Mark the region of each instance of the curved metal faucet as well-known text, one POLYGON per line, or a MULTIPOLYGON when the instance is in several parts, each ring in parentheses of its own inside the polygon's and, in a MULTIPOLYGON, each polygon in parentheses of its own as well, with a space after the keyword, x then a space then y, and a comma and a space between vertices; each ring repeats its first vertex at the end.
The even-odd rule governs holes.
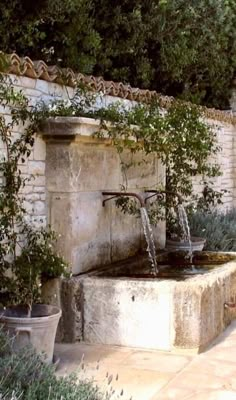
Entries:
POLYGON ((171 195, 177 197, 178 199, 179 204, 181 204, 183 203, 183 199, 180 194, 172 191, 158 190, 146 190, 145 193, 151 193, 153 194, 145 198, 145 205, 147 201, 148 200, 153 197, 164 194, 171 195))
POLYGON ((231 308, 236 308, 236 303, 234 302, 225 302, 224 304, 224 308, 228 309, 231 308))
POLYGON ((140 207, 145 207, 145 202, 143 198, 139 194, 131 192, 111 192, 105 191, 101 193, 103 194, 101 195, 106 196, 112 196, 107 199, 103 200, 103 201, 102 205, 105 206, 105 203, 110 200, 114 198, 121 197, 132 197, 136 198, 139 202, 140 203, 140 207))

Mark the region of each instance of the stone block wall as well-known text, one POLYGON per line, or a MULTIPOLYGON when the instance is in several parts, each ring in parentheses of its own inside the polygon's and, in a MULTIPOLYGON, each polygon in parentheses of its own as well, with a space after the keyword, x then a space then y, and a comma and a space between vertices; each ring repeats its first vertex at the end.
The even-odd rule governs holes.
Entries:
MULTIPOLYGON (((45 226, 47 222, 47 213, 46 196, 47 198, 45 171, 46 149, 46 143, 38 133, 35 138, 35 143, 31 154, 27 162, 19 165, 23 177, 30 178, 23 190, 23 194, 25 199, 25 207, 28 213, 28 217, 35 226, 45 226)), ((34 104, 41 100, 47 102, 55 98, 67 98, 73 94, 73 88, 65 87, 59 85, 41 80, 28 78, 29 77, 19 77, 15 75, 9 75, 9 78, 13 84, 16 90, 21 91, 30 99, 30 104, 34 104)), ((0 114, 5 116, 8 122, 10 120, 10 111, 6 108, 0 106, 0 114)), ((13 135, 17 136, 24 129, 22 126, 14 127, 13 135)), ((0 154, 5 154, 5 149, 3 143, 0 142, 0 154)))
MULTIPOLYGON (((46 150, 46 143, 43 139, 41 134, 37 133, 33 150, 27 163, 19 165, 23 177, 31 178, 24 188, 23 193, 26 200, 25 205, 27 211, 30 219, 35 226, 46 226, 48 214, 47 205, 47 196, 45 172, 46 150)), ((33 105, 40 101, 44 101, 46 103, 56 99, 62 99, 67 100, 73 97, 74 91, 72 87, 61 85, 43 80, 9 74, 9 78, 17 91, 22 91, 29 99, 31 104, 33 105)), ((10 111, 0 105, 0 115, 4 115, 7 120, 10 121, 10 111)), ((101 104, 106 105, 118 99, 115 97, 105 96, 101 104)), ((20 126, 15 128, 13 132, 16 137, 22 131, 23 127, 20 126)), ((0 155, 5 153, 5 149, 3 144, 0 139, 0 155)), ((124 103, 131 104, 133 103, 125 99, 124 103)))
POLYGON ((218 179, 217 177, 216 188, 217 190, 224 189, 228 191, 224 196, 223 200, 224 208, 229 208, 236 205, 236 188, 235 184, 236 174, 236 127, 232 125, 224 123, 225 124, 219 124, 218 138, 218 142, 222 150, 218 156, 218 162, 221 167, 222 174, 218 179))
MULTIPOLYGON (((24 188, 25 204, 31 220, 36 226, 45 225, 49 221, 57 230, 62 231, 67 223, 70 229, 62 241, 66 255, 74 267, 74 272, 85 270, 91 266, 90 260, 94 257, 98 257, 102 263, 124 257, 135 249, 134 243, 138 237, 141 244, 140 221, 121 216, 120 210, 116 209, 112 203, 108 203, 104 209, 100 208, 102 199, 100 191, 104 189, 117 190, 122 182, 121 172, 118 167, 117 152, 105 143, 99 143, 88 137, 94 129, 88 123, 84 129, 83 123, 77 131, 75 142, 56 140, 52 141, 44 140, 42 133, 37 133, 34 148, 28 162, 19 166, 25 177, 36 176, 30 180, 24 188), (103 241, 98 246, 88 245, 93 234, 103 241), (97 230, 94 230, 91 237, 91 220, 96 221, 97 230), (73 242, 74 249, 72 253, 68 247, 68 241, 73 242), (106 258, 104 258, 102 249, 106 248, 109 247, 106 258), (128 236, 122 238, 120 232, 129 232, 128 236), (89 213, 85 213, 89 201, 91 205, 89 213), (80 169, 81 162, 85 166, 84 171, 80 169), (71 218, 73 225, 64 217, 71 218), (132 237, 134 226, 136 234, 132 237), (81 256, 85 261, 81 265, 81 256), (103 214, 102 220, 98 210, 103 214), (78 228, 81 236, 76 233, 78 228)), ((236 165, 235 142, 236 127, 229 123, 213 121, 211 119, 210 123, 217 126, 218 140, 222 148, 221 153, 217 156, 222 168, 222 176, 215 180, 215 189, 225 189, 229 191, 224 197, 224 207, 228 208, 236 205, 235 179, 236 175, 236 165)), ((47 102, 55 98, 68 99, 73 96, 73 88, 42 80, 21 76, 9 75, 13 82, 16 90, 23 90, 33 104, 41 100, 47 102)), ((139 169, 129 170, 129 188, 138 191, 147 186, 147 177, 143 177, 144 167, 139 169)), ((150 170, 146 171, 149 177, 154 173, 156 179, 163 180, 163 172, 157 161, 150 164, 150 170)), ((132 105, 131 101, 111 96, 104 96, 103 105, 119 100, 128 106, 132 105)), ((198 193, 202 189, 197 178, 194 181, 195 189, 198 193)), ((9 111, 0 106, 0 113, 10 118, 9 111)), ((19 126, 13 133, 17 136, 23 127, 19 126)), ((4 154, 5 148, 0 142, 0 153, 4 154)), ((156 233, 157 238, 160 227, 156 233)))
MULTIPOLYGON (((46 176, 50 222, 54 229, 60 233, 60 247, 72 266, 73 273, 79 273, 97 266, 101 266, 136 254, 143 246, 144 238, 140 218, 122 213, 115 205, 114 199, 102 206, 104 198, 101 191, 119 191, 124 182, 119 155, 109 140, 91 137, 91 132, 95 132, 100 127, 98 122, 88 118, 58 118, 49 122, 45 127, 44 132, 47 138, 46 176)), ((149 157, 148 164, 133 167, 128 170, 126 179, 129 192, 141 192, 146 188, 154 186, 164 182, 165 172, 159 161, 153 157, 149 157)), ((158 247, 165 247, 165 227, 162 222, 156 229, 156 243, 158 247)), ((123 156, 128 161, 130 154, 126 152, 123 156)))
MULTIPOLYGON (((221 190, 228 190, 223 196, 223 209, 231 208, 236 206, 236 126, 225 122, 214 121, 212 120, 207 120, 210 126, 216 131, 217 135, 217 142, 221 149, 219 153, 213 158, 209 161, 215 162, 219 164, 221 168, 222 175, 216 178, 211 179, 214 183, 214 190, 220 191, 221 190)), ((194 181, 194 189, 196 193, 200 193, 203 188, 200 183, 197 177, 194 181)))

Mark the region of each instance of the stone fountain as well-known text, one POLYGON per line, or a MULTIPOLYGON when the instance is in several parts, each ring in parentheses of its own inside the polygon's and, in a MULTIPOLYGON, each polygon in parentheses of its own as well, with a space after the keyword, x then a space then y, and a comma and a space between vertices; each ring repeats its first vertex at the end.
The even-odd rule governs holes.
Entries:
MULTIPOLYGON (((236 255, 196 253, 193 258, 194 272, 192 266, 184 263, 185 256, 176 262, 175 253, 162 250, 165 246, 165 223, 160 223, 153 233, 157 253, 156 257, 157 267, 154 274, 150 274, 150 263, 145 252, 146 247, 144 234, 140 220, 133 216, 123 215, 112 202, 102 207, 104 199, 103 192, 118 192, 123 179, 119 156, 108 139, 99 139, 92 136, 99 126, 99 122, 88 118, 66 118, 60 117, 48 121, 42 133, 47 142, 46 181, 49 210, 49 221, 53 228, 62 235, 58 246, 72 266, 72 278, 62 281, 60 291, 60 304, 63 312, 60 339, 69 342, 84 340, 90 343, 102 343, 116 345, 150 348, 172 351, 183 350, 201 351, 226 327, 235 316, 232 298, 236 292, 236 255)), ((149 157, 144 169, 139 162, 144 155, 136 155, 140 157, 135 166, 127 171, 127 185, 130 193, 144 192, 145 188, 164 183, 165 173, 160 161, 155 157, 149 157)), ((142 214, 148 240, 151 236, 145 209, 142 204, 142 214)), ((149 242, 149 251, 153 259, 155 251, 149 242)), ((130 156, 128 152, 122 155, 128 161, 130 156)))

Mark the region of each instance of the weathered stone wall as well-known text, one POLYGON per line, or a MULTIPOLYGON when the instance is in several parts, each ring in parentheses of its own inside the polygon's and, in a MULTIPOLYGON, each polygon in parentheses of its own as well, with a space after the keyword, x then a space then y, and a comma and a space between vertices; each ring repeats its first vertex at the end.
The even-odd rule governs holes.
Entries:
MULTIPOLYGON (((27 183, 23 191, 25 199, 25 207, 32 222, 36 226, 45 226, 47 222, 47 213, 46 198, 47 194, 46 189, 45 166, 46 154, 46 144, 41 135, 38 134, 35 139, 35 142, 33 150, 28 160, 24 164, 20 164, 19 167, 24 178, 31 178, 27 183)), ((73 89, 63 87, 57 84, 51 83, 41 80, 33 79, 26 77, 18 77, 14 75, 9 75, 9 76, 16 90, 22 90, 25 95, 30 99, 30 103, 34 104, 39 101, 42 100, 47 102, 56 97, 61 98, 66 98, 73 93, 73 89)), ((0 113, 5 115, 8 121, 10 119, 10 113, 8 109, 1 106, 0 109, 0 113)), ((16 137, 22 131, 23 126, 15 127, 13 132, 16 137)), ((0 154, 4 154, 5 150, 3 143, 0 142, 0 154)))
POLYGON ((236 175, 236 126, 224 123, 225 124, 218 124, 219 128, 218 135, 218 142, 222 150, 218 156, 218 162, 221 167, 222 175, 217 179, 215 188, 218 190, 223 189, 227 190, 227 192, 223 198, 224 207, 229 208, 236 205, 236 187, 235 183, 236 175))
MULTIPOLYGON (((36 226, 45 226, 47 222, 62 235, 60 241, 60 248, 72 266, 73 273, 78 273, 99 264, 104 264, 133 254, 142 247, 143 239, 140 221, 134 217, 122 216, 120 211, 116 209, 114 202, 103 208, 101 190, 120 190, 120 184, 124 183, 121 176, 120 163, 116 150, 106 143, 102 143, 88 137, 94 129, 88 123, 79 127, 77 140, 72 143, 59 140, 51 141, 44 141, 42 134, 37 133, 34 148, 27 162, 19 166, 24 177, 32 178, 26 185, 23 191, 26 209, 31 220, 36 226)), ((10 78, 13 82, 16 90, 23 90, 24 94, 29 97, 30 103, 34 104, 41 100, 48 102, 56 98, 61 99, 68 99, 73 96, 73 89, 53 83, 26 77, 19 77, 11 75, 10 78)), ((164 176, 163 171, 159 166, 155 159, 143 172, 143 167, 129 170, 128 185, 130 189, 138 190, 148 185, 147 177, 152 179, 152 184, 158 184, 158 174, 162 173, 160 179, 163 183, 164 176)), ((160 233, 158 228, 157 242, 160 246, 164 246, 164 226, 162 222, 160 233)), ((104 96, 103 105, 116 100, 110 96, 104 96)), ((10 112, 2 107, 1 112, 10 119, 10 112)), ((13 133, 17 136, 23 128, 18 126, 13 133)), ((124 100, 124 104, 131 104, 129 100, 124 100)), ((63 133, 68 134, 69 127, 63 133)), ((5 151, 2 145, 0 151, 5 151)))
MULTIPOLYGON (((104 199, 101 191, 120 191, 121 185, 127 184, 128 192, 142 192, 145 188, 152 187, 164 182, 165 176, 164 170, 159 161, 153 157, 146 158, 147 163, 135 166, 129 169, 125 178, 122 173, 120 159, 116 150, 109 140, 91 137, 91 133, 99 130, 99 122, 88 118, 58 118, 48 123, 44 130, 47 135, 46 180, 47 184, 49 211, 49 219, 54 229, 61 234, 60 241, 60 247, 72 266, 73 273, 79 273, 97 266, 101 266, 136 254, 143 246, 144 238, 140 219, 135 216, 125 215, 115 205, 114 200, 107 202, 103 208, 102 204, 104 199)), ((165 226, 162 222, 156 229, 156 242, 158 247, 165 247, 165 226)), ((125 152, 122 156, 123 161, 130 162, 130 154, 125 152)), ((135 161, 141 161, 140 157, 135 161)))
MULTIPOLYGON (((89 139, 88 135, 93 129, 86 124, 85 131, 81 131, 82 125, 77 132, 77 138, 73 143, 60 140, 45 141, 40 133, 37 134, 35 145, 28 162, 19 166, 24 177, 36 176, 28 182, 24 189, 27 210, 32 221, 38 226, 49 222, 65 236, 61 240, 62 247, 73 266, 75 273, 91 267, 91 260, 95 257, 103 263, 125 257, 136 249, 135 241, 142 243, 140 222, 132 217, 124 216, 114 206, 113 202, 107 204, 105 208, 101 208, 101 189, 117 190, 123 182, 116 152, 106 142, 102 143, 89 139), (73 252, 68 246, 69 241, 73 242, 73 252), (66 234, 62 231, 66 226, 70 227, 66 234), (93 231, 91 220, 97 228, 93 231), (94 236, 97 236, 97 242, 94 246, 94 236), (128 234, 122 238, 121 235, 124 231, 128 234), (104 257, 104 249, 106 249, 106 257, 104 257), (82 170, 80 165, 86 166, 82 170), (88 212, 88 203, 91 207, 88 212), (67 218, 71 218, 72 223, 67 218)), ((229 123, 213 121, 208 121, 217 126, 219 144, 222 146, 222 151, 217 157, 222 167, 223 175, 215 180, 215 189, 225 189, 229 191, 224 197, 224 207, 231 207, 236 205, 235 179, 236 160, 235 147, 235 138, 236 127, 229 123)), ((56 98, 69 99, 73 94, 73 88, 64 86, 39 79, 32 79, 27 77, 11 75, 16 89, 21 90, 29 97, 32 104, 40 100, 49 101, 56 98)), ((141 167, 129 171, 128 181, 130 189, 138 191, 147 186, 147 177, 141 178, 145 172, 149 177, 154 173, 155 184, 163 179, 163 172, 158 164, 151 163, 149 167, 141 167)), ((116 101, 118 97, 105 96, 103 104, 110 103, 116 101)), ((197 179, 194 180, 195 188, 198 192, 202 189, 197 179)), ((1 107, 0 112, 10 117, 7 110, 1 107)), ((0 142, 0 153, 5 152, 4 147, 0 142)), ((15 136, 19 133, 22 127, 18 127, 15 131, 15 136)), ((130 105, 131 101, 122 99, 125 104, 130 105)))
MULTIPOLYGON (((225 122, 223 123, 218 121, 208 120, 209 125, 217 132, 217 140, 219 147, 220 145, 221 150, 211 161, 219 164, 221 168, 222 175, 216 178, 210 180, 214 182, 214 190, 228 190, 223 196, 223 209, 231 208, 236 206, 236 140, 236 126, 225 122)), ((195 178, 194 181, 194 189, 196 193, 200 193, 203 189, 199 182, 199 179, 195 178)))

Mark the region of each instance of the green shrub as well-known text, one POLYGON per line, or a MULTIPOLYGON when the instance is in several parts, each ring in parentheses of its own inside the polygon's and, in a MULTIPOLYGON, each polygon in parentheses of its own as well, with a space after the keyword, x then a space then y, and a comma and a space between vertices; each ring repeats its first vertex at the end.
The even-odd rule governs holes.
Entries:
POLYGON ((20 400, 22 398, 20 394, 19 396, 16 392, 15 394, 15 391, 11 392, 8 391, 4 393, 0 393, 0 399, 3 400, 20 400))
POLYGON ((3 400, 89 400, 109 400, 114 399, 111 386, 109 388, 109 392, 101 393, 98 387, 94 385, 92 381, 86 380, 81 380, 75 375, 71 375, 67 377, 57 377, 53 366, 44 364, 40 356, 36 354, 32 348, 28 347, 15 354, 11 349, 11 343, 9 338, 0 330, 1 357, 0 358, 0 399, 3 400))
POLYGON ((37 0, 37 8, 31 0, 11 0, 3 2, 0 11, 0 50, 9 53, 15 51, 22 56, 27 55, 36 60, 42 59, 51 64, 59 64, 79 71, 104 76, 107 80, 123 81, 137 87, 153 89, 166 94, 187 99, 193 102, 221 108, 229 107, 230 91, 236 68, 236 5, 235 0, 190 0, 187 4, 186 0, 121 0, 117 1, 103 0, 37 0))
POLYGON ((211 213, 197 212, 190 215, 189 218, 190 230, 192 235, 201 237, 206 238, 206 243, 204 249, 211 251, 236 251, 236 209, 232 209, 224 213, 222 213, 215 211, 211 213))

